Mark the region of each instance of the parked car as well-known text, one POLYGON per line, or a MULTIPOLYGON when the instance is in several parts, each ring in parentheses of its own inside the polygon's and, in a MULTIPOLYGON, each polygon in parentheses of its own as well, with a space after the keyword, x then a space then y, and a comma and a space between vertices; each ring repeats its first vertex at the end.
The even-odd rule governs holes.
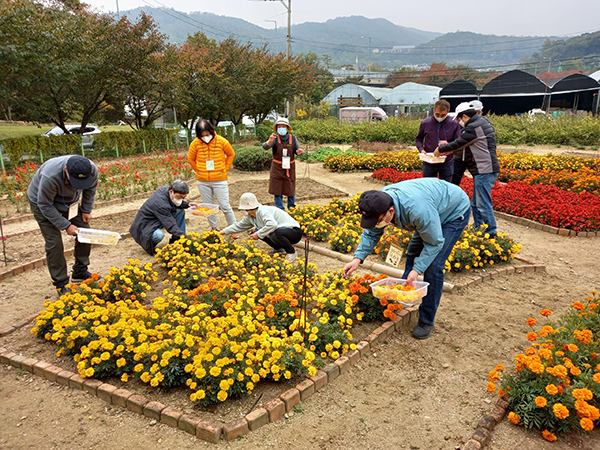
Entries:
MULTIPOLYGON (((83 143, 83 147, 88 149, 93 147, 94 143, 94 135, 100 134, 101 130, 97 126, 93 125, 86 125, 84 132, 82 135, 83 143)), ((52 135, 54 136, 63 135, 64 131, 60 127, 56 126, 41 135, 48 137, 52 135)), ((81 125, 66 125, 65 127, 70 134, 80 134, 81 125)))

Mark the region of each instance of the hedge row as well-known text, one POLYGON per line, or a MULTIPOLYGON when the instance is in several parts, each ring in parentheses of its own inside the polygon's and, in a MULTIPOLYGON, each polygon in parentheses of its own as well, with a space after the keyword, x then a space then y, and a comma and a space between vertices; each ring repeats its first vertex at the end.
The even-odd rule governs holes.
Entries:
MULTIPOLYGON (((169 150, 180 146, 176 130, 144 130, 133 132, 104 132, 94 136, 94 145, 92 149, 84 149, 83 153, 89 157, 127 156, 146 153, 157 150, 169 150)), ((24 160, 30 160, 39 163, 55 156, 70 154, 82 154, 81 141, 81 135, 60 135, 47 137, 43 136, 28 136, 12 139, 8 139, 1 142, 4 148, 4 153, 10 156, 3 161, 8 168, 16 167, 22 164, 24 160)))
MULTIPOLYGON (((593 146, 598 147, 600 143, 600 118, 588 116, 583 117, 565 115, 555 118, 538 118, 532 119, 527 116, 492 116, 488 117, 495 128, 498 144, 513 145, 554 145, 593 146)), ((301 142, 330 143, 350 144, 361 140, 373 142, 377 141, 413 144, 418 130, 421 119, 392 117, 384 121, 352 125, 345 123, 341 123, 335 118, 320 120, 295 121, 291 124, 293 128, 293 132, 301 142)))

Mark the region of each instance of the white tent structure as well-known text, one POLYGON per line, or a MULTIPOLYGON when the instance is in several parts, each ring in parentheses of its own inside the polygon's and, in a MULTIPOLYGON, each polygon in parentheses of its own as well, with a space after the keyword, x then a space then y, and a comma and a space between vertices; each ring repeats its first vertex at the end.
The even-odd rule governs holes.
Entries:
POLYGON ((589 75, 587 75, 600 83, 600 70, 594 72, 589 75))
POLYGON ((435 102, 439 99, 440 92, 442 88, 435 86, 420 84, 412 82, 408 82, 397 86, 389 91, 380 101, 380 106, 387 110, 388 114, 394 115, 397 109, 400 114, 408 114, 420 111, 425 107, 432 107, 435 102))
POLYGON ((374 107, 379 106, 380 99, 392 89, 386 88, 381 88, 365 86, 347 83, 331 91, 323 100, 325 102, 329 102, 331 106, 339 106, 338 102, 340 97, 344 99, 361 98, 361 105, 351 105, 354 106, 359 106, 374 107))

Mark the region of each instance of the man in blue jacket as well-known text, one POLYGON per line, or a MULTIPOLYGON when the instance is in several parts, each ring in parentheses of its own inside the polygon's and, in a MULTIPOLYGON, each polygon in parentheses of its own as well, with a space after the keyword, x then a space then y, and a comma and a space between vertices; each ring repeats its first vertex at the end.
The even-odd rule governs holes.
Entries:
POLYGON ((416 281, 418 276, 423 274, 423 280, 429 283, 428 291, 419 308, 419 320, 411 335, 418 339, 427 339, 434 329, 434 320, 443 289, 445 263, 453 248, 468 223, 470 212, 469 198, 463 190, 453 184, 434 178, 423 178, 405 181, 387 186, 380 191, 372 190, 363 192, 359 199, 359 208, 362 216, 361 225, 364 230, 352 261, 344 266, 343 273, 346 277, 354 272, 364 260, 371 253, 383 234, 385 226, 392 225, 415 232, 409 243, 406 255, 406 264, 403 276, 406 285, 416 281))
POLYGON ((199 206, 195 203, 188 203, 185 199, 189 191, 189 186, 185 181, 177 179, 169 185, 158 188, 142 206, 138 212, 129 230, 134 240, 150 255, 154 255, 157 246, 165 236, 164 229, 171 234, 170 244, 186 233, 185 209, 199 206))

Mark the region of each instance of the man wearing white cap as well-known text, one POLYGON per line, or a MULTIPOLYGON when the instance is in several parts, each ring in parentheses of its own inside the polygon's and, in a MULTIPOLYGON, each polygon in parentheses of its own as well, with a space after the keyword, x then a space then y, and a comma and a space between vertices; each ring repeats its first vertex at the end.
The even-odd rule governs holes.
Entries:
MULTIPOLYGON (((464 151, 463 153, 454 155, 454 160, 453 173, 451 181, 454 185, 460 186, 461 181, 464 174, 467 168, 467 164, 464 159, 464 151)), ((473 100, 468 102, 470 107, 474 109, 479 116, 483 117, 483 105, 481 101, 477 100, 473 100)))
POLYGON ((261 239, 273 248, 270 254, 286 254, 285 258, 288 262, 292 262, 298 257, 293 245, 299 242, 302 237, 302 231, 299 223, 286 212, 279 208, 260 204, 254 194, 249 192, 243 194, 240 198, 239 209, 247 211, 247 215, 241 220, 227 227, 220 232, 221 235, 233 234, 253 229, 256 230, 250 235, 250 239, 255 240, 261 239))
POLYGON ((288 209, 295 207, 295 192, 296 182, 295 155, 299 155, 303 153, 295 136, 288 132, 292 130, 288 119, 281 117, 275 122, 274 129, 276 132, 271 134, 268 140, 262 144, 263 149, 273 149, 273 160, 271 164, 269 189, 269 193, 274 195, 275 206, 284 211, 283 196, 287 196, 287 205, 288 209))
POLYGON ((499 163, 496 153, 496 145, 495 130, 488 120, 478 115, 472 105, 468 103, 460 103, 456 109, 456 118, 464 129, 460 137, 454 141, 440 146, 433 154, 439 155, 462 152, 464 159, 473 178, 473 194, 471 200, 471 205, 475 226, 488 225, 487 232, 490 238, 495 238, 497 233, 491 193, 492 188, 496 181, 500 170, 499 163))

